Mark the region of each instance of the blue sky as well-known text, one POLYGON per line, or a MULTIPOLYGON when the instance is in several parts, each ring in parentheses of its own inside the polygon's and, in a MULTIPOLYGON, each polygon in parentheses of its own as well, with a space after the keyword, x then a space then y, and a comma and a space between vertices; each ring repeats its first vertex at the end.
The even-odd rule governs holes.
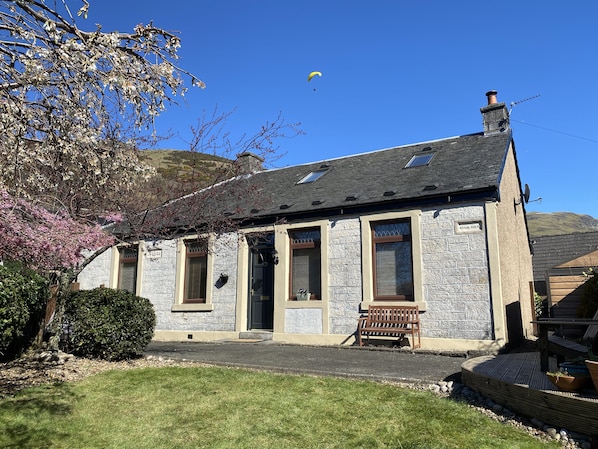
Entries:
POLYGON ((179 136, 160 145, 167 148, 186 149, 190 128, 204 112, 237 110, 227 122, 233 136, 254 133, 264 122, 274 120, 280 113, 287 123, 300 122, 305 135, 279 142, 283 156, 270 165, 279 167, 482 131, 480 108, 486 105, 486 91, 496 89, 499 101, 510 104, 540 95, 512 106, 511 120, 522 179, 531 189, 531 199, 542 198, 527 205, 527 211, 546 212, 568 211, 598 217, 596 194, 598 143, 598 26, 598 3, 590 0, 569 2, 551 0, 449 1, 257 0, 159 0, 92 0, 87 27, 98 21, 105 30, 131 31, 136 23, 153 21, 162 28, 180 32, 182 44, 180 65, 207 83, 205 90, 190 88, 185 104, 173 106, 157 120, 158 133, 170 129, 179 136), (306 82, 309 71, 322 71, 323 77, 306 82))

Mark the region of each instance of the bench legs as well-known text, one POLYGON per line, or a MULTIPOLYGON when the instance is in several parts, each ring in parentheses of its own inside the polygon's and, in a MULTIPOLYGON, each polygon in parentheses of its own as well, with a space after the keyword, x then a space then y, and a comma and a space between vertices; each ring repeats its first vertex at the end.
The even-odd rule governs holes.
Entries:
MULTIPOLYGON (((381 337, 397 337, 400 341, 408 338, 406 334, 411 334, 411 348, 416 349, 421 347, 421 338, 419 332, 403 332, 405 333, 400 333, 384 335, 378 335, 381 337), (415 334, 417 334, 417 343, 416 341, 415 334)), ((366 331, 362 332, 362 331, 358 329, 357 336, 357 342, 359 346, 368 346, 370 334, 374 335, 379 332, 375 331, 371 332, 366 331), (363 338, 365 334, 365 339, 363 338)))

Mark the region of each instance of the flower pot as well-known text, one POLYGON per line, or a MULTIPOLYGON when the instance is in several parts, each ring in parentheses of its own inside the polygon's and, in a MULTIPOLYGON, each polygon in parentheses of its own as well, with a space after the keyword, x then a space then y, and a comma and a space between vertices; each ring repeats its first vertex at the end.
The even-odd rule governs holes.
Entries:
POLYGON ((585 363, 589 371, 595 389, 598 391, 598 361, 586 360, 585 363))
POLYGON ((305 301, 309 300, 311 294, 310 292, 306 292, 302 293, 298 292, 297 295, 297 300, 300 301, 305 301))
POLYGON ((592 379, 588 376, 573 376, 561 373, 547 373, 549 380, 561 391, 572 392, 576 392, 585 388, 589 387, 591 385, 590 380, 592 379))
POLYGON ((564 362, 558 365, 561 371, 566 372, 570 375, 575 376, 584 376, 589 377, 590 375, 588 368, 585 364, 580 364, 572 362, 564 362))

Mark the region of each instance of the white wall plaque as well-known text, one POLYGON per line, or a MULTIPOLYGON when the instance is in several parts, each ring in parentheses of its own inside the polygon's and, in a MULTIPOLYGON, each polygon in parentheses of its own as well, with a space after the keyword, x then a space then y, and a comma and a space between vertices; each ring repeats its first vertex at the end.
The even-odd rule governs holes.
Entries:
POLYGON ((477 233, 483 231, 483 225, 481 220, 471 220, 469 221, 461 221, 456 223, 456 233, 477 233))

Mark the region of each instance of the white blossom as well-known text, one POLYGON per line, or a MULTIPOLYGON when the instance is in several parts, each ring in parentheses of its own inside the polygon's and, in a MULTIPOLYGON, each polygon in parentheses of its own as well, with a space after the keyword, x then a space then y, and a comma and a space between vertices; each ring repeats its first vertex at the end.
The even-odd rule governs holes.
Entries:
MULTIPOLYGON (((73 211, 93 209, 95 204, 118 192, 126 193, 141 179, 148 179, 155 172, 137 159, 134 143, 140 131, 149 127, 175 96, 184 94, 183 78, 192 76, 175 65, 180 38, 150 24, 136 26, 132 33, 104 32, 98 26, 90 32, 77 26, 67 9, 61 10, 51 9, 69 1, 59 2, 6 1, 0 3, 0 133, 0 187, 14 194, 31 198, 49 195, 55 195, 73 211)), ((77 14, 86 18, 89 6, 87 1, 77 14)))

